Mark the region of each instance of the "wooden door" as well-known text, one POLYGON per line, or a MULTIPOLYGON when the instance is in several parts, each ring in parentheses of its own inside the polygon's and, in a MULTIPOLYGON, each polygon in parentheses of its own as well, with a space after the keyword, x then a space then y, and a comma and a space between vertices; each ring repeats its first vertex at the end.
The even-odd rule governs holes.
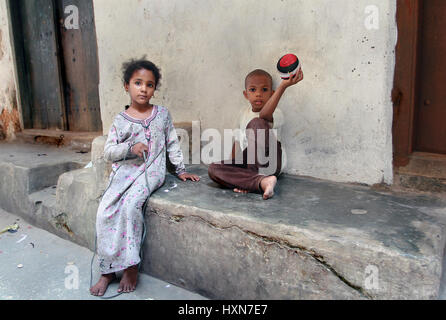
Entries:
POLYGON ((8 0, 7 4, 10 10, 13 39, 17 64, 19 88, 23 119, 25 129, 55 129, 69 131, 79 131, 98 132, 102 131, 102 124, 100 115, 98 85, 99 81, 99 75, 96 38, 92 0, 8 0), (65 19, 70 18, 70 11, 66 12, 66 7, 76 6, 77 29, 65 29, 65 19))
POLYGON ((398 40, 396 48, 396 61, 394 83, 392 98, 394 108, 393 129, 394 167, 406 167, 412 160, 414 153, 417 153, 417 157, 428 152, 444 157, 446 153, 446 99, 443 87, 446 82, 445 56, 446 34, 446 0, 397 0, 397 12, 398 40))
POLYGON ((27 76, 29 79, 30 93, 28 91, 30 104, 27 114, 30 118, 23 121, 28 128, 41 129, 58 129, 62 130, 66 129, 65 113, 63 100, 62 83, 60 69, 57 33, 55 25, 55 8, 53 2, 48 0, 20 1, 19 7, 22 28, 24 61, 26 73, 18 76, 27 76))
POLYGON ((60 41, 62 52, 65 102, 68 126, 69 131, 102 131, 102 124, 100 115, 98 85, 99 85, 99 71, 97 57, 97 47, 93 8, 92 0, 57 0, 60 34, 60 41), (66 29, 65 20, 69 18, 70 14, 74 14, 74 18, 78 18, 78 28, 66 29), (69 10, 64 10, 70 6, 75 6, 77 13, 69 10))
POLYGON ((446 92, 445 88, 446 84, 446 0, 429 0, 422 2, 422 6, 420 14, 421 21, 420 53, 418 71, 419 76, 418 83, 419 85, 416 103, 416 115, 414 137, 414 151, 418 151, 436 153, 446 154, 446 92))

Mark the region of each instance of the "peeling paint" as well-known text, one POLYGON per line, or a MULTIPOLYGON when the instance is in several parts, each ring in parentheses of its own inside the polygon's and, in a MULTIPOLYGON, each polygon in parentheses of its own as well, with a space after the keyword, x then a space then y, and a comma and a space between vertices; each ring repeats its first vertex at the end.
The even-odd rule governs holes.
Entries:
POLYGON ((0 115, 0 140, 2 140, 10 138, 15 134, 13 133, 19 132, 21 131, 20 120, 19 114, 17 109, 13 107, 12 111, 7 110, 9 109, 4 108, 0 115))

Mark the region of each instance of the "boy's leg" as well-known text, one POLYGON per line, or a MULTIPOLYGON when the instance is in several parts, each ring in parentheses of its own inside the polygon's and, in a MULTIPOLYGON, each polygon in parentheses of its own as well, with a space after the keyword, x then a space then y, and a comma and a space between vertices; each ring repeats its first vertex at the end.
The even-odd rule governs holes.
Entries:
POLYGON ((227 188, 243 190, 250 192, 261 192, 260 186, 260 182, 263 178, 263 176, 259 176, 256 170, 253 171, 253 168, 247 168, 249 167, 233 164, 225 164, 222 162, 218 163, 213 163, 209 166, 208 173, 210 178, 214 181, 223 186, 227 188))
MULTIPOLYGON (((243 151, 243 164, 239 165, 235 164, 235 158, 232 164, 224 164, 223 161, 219 163, 214 163, 209 166, 208 173, 211 179, 219 184, 228 188, 236 188, 240 190, 245 190, 250 192, 267 193, 271 197, 273 193, 271 190, 264 190, 272 185, 273 190, 275 183, 271 183, 273 179, 269 179, 262 187, 261 181, 269 176, 259 174, 259 168, 264 167, 268 167, 271 163, 260 164, 257 156, 258 152, 269 158, 269 145, 270 139, 269 130, 270 128, 268 122, 259 118, 255 118, 248 124, 247 129, 252 129, 254 134, 248 136, 248 148, 243 151), (265 131, 263 144, 261 143, 258 131, 260 129, 265 131), (256 154, 250 155, 249 159, 254 159, 253 163, 248 163, 248 150, 256 154)), ((275 170, 273 170, 275 176, 278 176, 281 170, 281 164, 282 152, 280 142, 272 141, 277 144, 277 153, 271 164, 275 170)), ((274 135, 270 138, 276 140, 274 135)))
POLYGON ((248 146, 247 150, 251 153, 249 159, 255 159, 254 163, 248 165, 257 171, 257 172, 261 177, 259 184, 259 188, 263 194, 263 199, 266 200, 270 198, 274 195, 274 189, 277 182, 277 178, 280 173, 282 164, 282 154, 281 143, 277 141, 275 134, 270 134, 270 128, 269 124, 266 120, 259 118, 254 118, 247 126, 247 130, 248 146), (262 161, 260 161, 259 156, 260 156, 262 161))
POLYGON ((264 175, 267 176, 275 175, 276 177, 280 174, 282 163, 282 152, 281 143, 277 141, 275 134, 270 134, 270 128, 269 124, 266 120, 259 118, 255 118, 249 122, 247 126, 248 152, 251 153, 248 157, 251 163, 247 166, 260 173, 265 172, 264 175), (269 160, 265 163, 258 158, 260 154, 263 159, 261 160, 269 160), (275 151, 275 155, 269 155, 271 150, 271 153, 275 151), (270 143, 273 148, 270 150, 270 143), (259 133, 263 131, 263 134, 259 133))

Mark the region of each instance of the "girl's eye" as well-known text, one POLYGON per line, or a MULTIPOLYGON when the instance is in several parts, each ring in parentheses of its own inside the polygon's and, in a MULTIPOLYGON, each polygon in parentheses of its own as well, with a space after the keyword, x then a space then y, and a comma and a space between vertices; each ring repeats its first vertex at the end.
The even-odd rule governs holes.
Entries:
POLYGON ((149 84, 148 86, 149 88, 153 88, 153 84, 149 84))
POLYGON ((135 84, 139 86, 141 83, 140 81, 136 81, 135 84))

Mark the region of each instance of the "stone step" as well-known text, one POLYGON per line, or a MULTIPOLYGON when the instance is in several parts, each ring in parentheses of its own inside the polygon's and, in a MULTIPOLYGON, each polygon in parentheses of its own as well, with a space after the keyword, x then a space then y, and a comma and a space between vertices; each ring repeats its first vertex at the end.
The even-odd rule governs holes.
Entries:
POLYGON ((409 158, 409 163, 405 166, 395 168, 394 181, 394 189, 401 189, 409 191, 413 190, 417 191, 434 193, 438 196, 446 197, 446 155, 436 154, 421 152, 414 152, 409 158))
POLYGON ((440 196, 446 197, 446 179, 442 178, 431 177, 420 175, 399 173, 394 175, 394 188, 405 189, 408 191, 417 191, 434 193, 440 196))
POLYGON ((26 201, 22 201, 30 194, 43 189, 56 185, 60 175, 65 172, 77 169, 86 165, 90 160, 90 154, 79 153, 74 150, 63 148, 59 148, 52 146, 10 143, 0 143, 0 191, 0 201, 4 209, 10 212, 21 211, 25 210, 27 206, 26 201))
MULTIPOLYGON (((219 187, 208 178, 206 166, 188 166, 188 170, 201 176, 201 183, 182 182, 169 174, 163 186, 151 196, 146 214, 147 236, 144 248, 143 272, 213 299, 438 299, 443 267, 443 255, 445 246, 446 204, 440 200, 427 197, 373 191, 367 187, 334 183, 285 175, 280 179, 274 198, 264 202, 258 194, 241 195, 219 187)), ((59 180, 57 200, 61 206, 70 208, 66 221, 74 236, 72 240, 79 243, 86 242, 91 249, 94 237, 94 221, 100 197, 87 187, 95 185, 93 167, 63 174, 59 180)), ((106 188, 95 186, 99 190, 106 188)))
POLYGON ((65 131, 55 130, 33 129, 26 129, 16 134, 17 142, 22 142, 33 144, 60 146, 70 147, 77 151, 84 151, 89 152, 91 149, 91 144, 93 140, 97 137, 102 135, 102 132, 81 132, 65 131))
MULTIPOLYGON (((151 196, 146 214, 147 237, 144 246, 143 272, 213 299, 437 299, 439 295, 445 245, 446 203, 440 199, 427 196, 372 190, 368 187, 336 183, 285 175, 280 178, 274 198, 264 202, 259 194, 242 195, 219 187, 208 178, 206 165, 187 166, 187 170, 202 177, 200 183, 182 182, 168 174, 166 183, 151 196)), ((101 195, 106 186, 109 165, 93 150, 93 167, 64 172, 59 178, 55 196, 53 187, 30 194, 20 214, 50 220, 46 228, 62 237, 94 250, 95 218, 101 195)), ((2 187, 0 191, 3 206, 4 193, 6 189, 2 187)))
POLYGON ((150 211, 146 213, 149 232, 146 246, 144 270, 157 277, 183 286, 208 297, 220 299, 438 299, 442 274, 445 239, 446 205, 442 200, 422 196, 377 192, 366 187, 335 183, 285 175, 280 178, 274 198, 264 202, 258 194, 241 195, 219 187, 207 177, 206 166, 195 166, 188 169, 202 178, 200 183, 182 183, 169 176, 165 184, 177 183, 175 189, 161 188, 150 199, 150 211))

